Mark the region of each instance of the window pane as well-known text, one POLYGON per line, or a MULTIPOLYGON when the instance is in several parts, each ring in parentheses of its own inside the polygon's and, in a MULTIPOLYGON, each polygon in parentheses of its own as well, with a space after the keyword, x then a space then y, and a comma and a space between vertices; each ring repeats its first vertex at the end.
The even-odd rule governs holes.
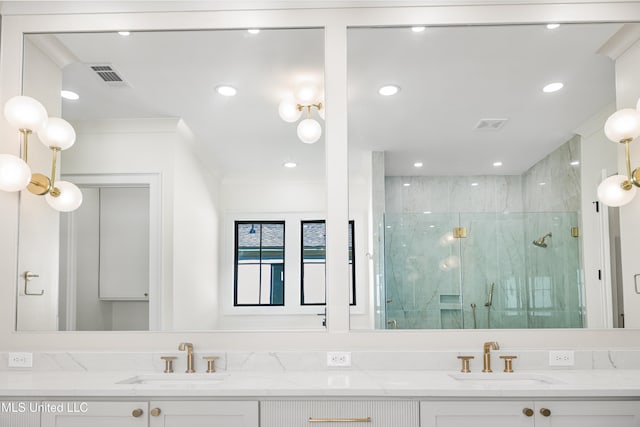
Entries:
POLYGON ((284 305, 284 222, 236 222, 236 250, 235 305, 284 305))
POLYGON ((303 268, 304 286, 303 292, 304 304, 325 304, 325 263, 312 263, 310 264, 304 264, 303 268))
POLYGON ((260 291, 260 269, 258 264, 253 265, 239 265, 237 269, 237 284, 236 288, 237 294, 237 304, 250 305, 254 305, 259 303, 260 291))

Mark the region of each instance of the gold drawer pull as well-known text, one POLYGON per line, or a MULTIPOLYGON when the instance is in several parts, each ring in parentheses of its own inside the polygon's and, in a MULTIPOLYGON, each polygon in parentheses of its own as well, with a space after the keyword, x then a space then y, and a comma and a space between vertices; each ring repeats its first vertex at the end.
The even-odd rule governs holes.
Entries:
POLYGON ((534 411, 530 408, 524 408, 523 411, 522 411, 525 416, 530 417, 534 415, 534 411))
POLYGON ((344 422, 356 422, 369 423, 372 421, 370 416, 365 418, 310 418, 309 417, 308 422, 329 422, 333 423, 344 422))
POLYGON ((143 415, 143 410, 138 408, 139 409, 134 409, 132 412, 132 416, 137 418, 143 415))
POLYGON ((546 408, 542 408, 541 410, 540 408, 540 414, 544 416, 545 417, 549 417, 551 415, 551 411, 550 410, 546 408))

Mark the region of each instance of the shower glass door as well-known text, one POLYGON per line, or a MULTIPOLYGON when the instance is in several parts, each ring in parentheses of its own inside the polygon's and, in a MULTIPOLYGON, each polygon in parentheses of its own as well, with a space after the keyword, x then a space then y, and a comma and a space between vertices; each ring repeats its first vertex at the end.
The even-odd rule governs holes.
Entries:
POLYGON ((577 214, 573 212, 545 212, 541 213, 422 213, 386 214, 384 225, 384 259, 383 278, 380 282, 381 295, 386 303, 383 311, 384 327, 406 329, 572 328, 583 326, 584 310, 583 284, 580 264, 577 214))

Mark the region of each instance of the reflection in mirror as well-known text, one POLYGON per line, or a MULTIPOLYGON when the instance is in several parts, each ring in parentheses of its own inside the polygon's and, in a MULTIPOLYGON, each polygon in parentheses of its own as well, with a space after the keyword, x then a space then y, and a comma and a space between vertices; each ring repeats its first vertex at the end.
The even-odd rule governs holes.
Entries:
MULTIPOLYGON (((618 326, 616 321, 622 313, 610 302, 616 291, 615 279, 604 292, 596 274, 605 260, 592 253, 615 239, 617 229, 600 229, 592 202, 601 173, 616 173, 616 146, 607 143, 601 130, 605 119, 615 108, 615 64, 603 47, 624 26, 620 24, 561 25, 552 29, 542 25, 435 27, 417 33, 408 28, 351 28, 348 35, 349 93, 350 195, 368 189, 369 201, 351 195, 350 212, 366 212, 371 219, 370 236, 373 274, 370 287, 376 329, 568 328, 618 326)), ((364 327, 353 314, 351 323, 364 327)))
MULTIPOLYGON (((86 200, 78 210, 65 216, 32 202, 30 194, 21 196, 19 269, 40 275, 31 280, 31 289, 42 288, 46 293, 38 297, 19 292, 17 300, 17 330, 158 330, 323 329, 324 307, 301 305, 300 221, 325 218, 323 29, 273 29, 250 33, 246 30, 132 32, 126 36, 117 32, 40 34, 25 35, 23 93, 41 101, 52 116, 62 116, 74 125, 78 139, 61 161, 61 177, 80 186, 86 200), (236 224, 252 227, 262 237, 265 223, 280 223, 277 257, 263 255, 272 244, 236 240, 236 224), (284 121, 279 114, 284 99, 306 112, 284 121), (298 136, 297 125, 307 118, 302 128, 304 141, 298 136), (236 278, 234 260, 242 266, 236 278)), ((30 163, 50 162, 32 143, 30 163)))

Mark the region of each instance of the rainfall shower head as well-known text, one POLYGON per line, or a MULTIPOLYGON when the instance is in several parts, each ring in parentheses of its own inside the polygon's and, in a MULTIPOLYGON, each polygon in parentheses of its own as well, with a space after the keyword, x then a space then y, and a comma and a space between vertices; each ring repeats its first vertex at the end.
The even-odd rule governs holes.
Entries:
POLYGON ((548 237, 552 237, 552 233, 550 232, 538 239, 533 241, 532 243, 536 246, 540 247, 545 248, 548 246, 545 240, 548 237))

